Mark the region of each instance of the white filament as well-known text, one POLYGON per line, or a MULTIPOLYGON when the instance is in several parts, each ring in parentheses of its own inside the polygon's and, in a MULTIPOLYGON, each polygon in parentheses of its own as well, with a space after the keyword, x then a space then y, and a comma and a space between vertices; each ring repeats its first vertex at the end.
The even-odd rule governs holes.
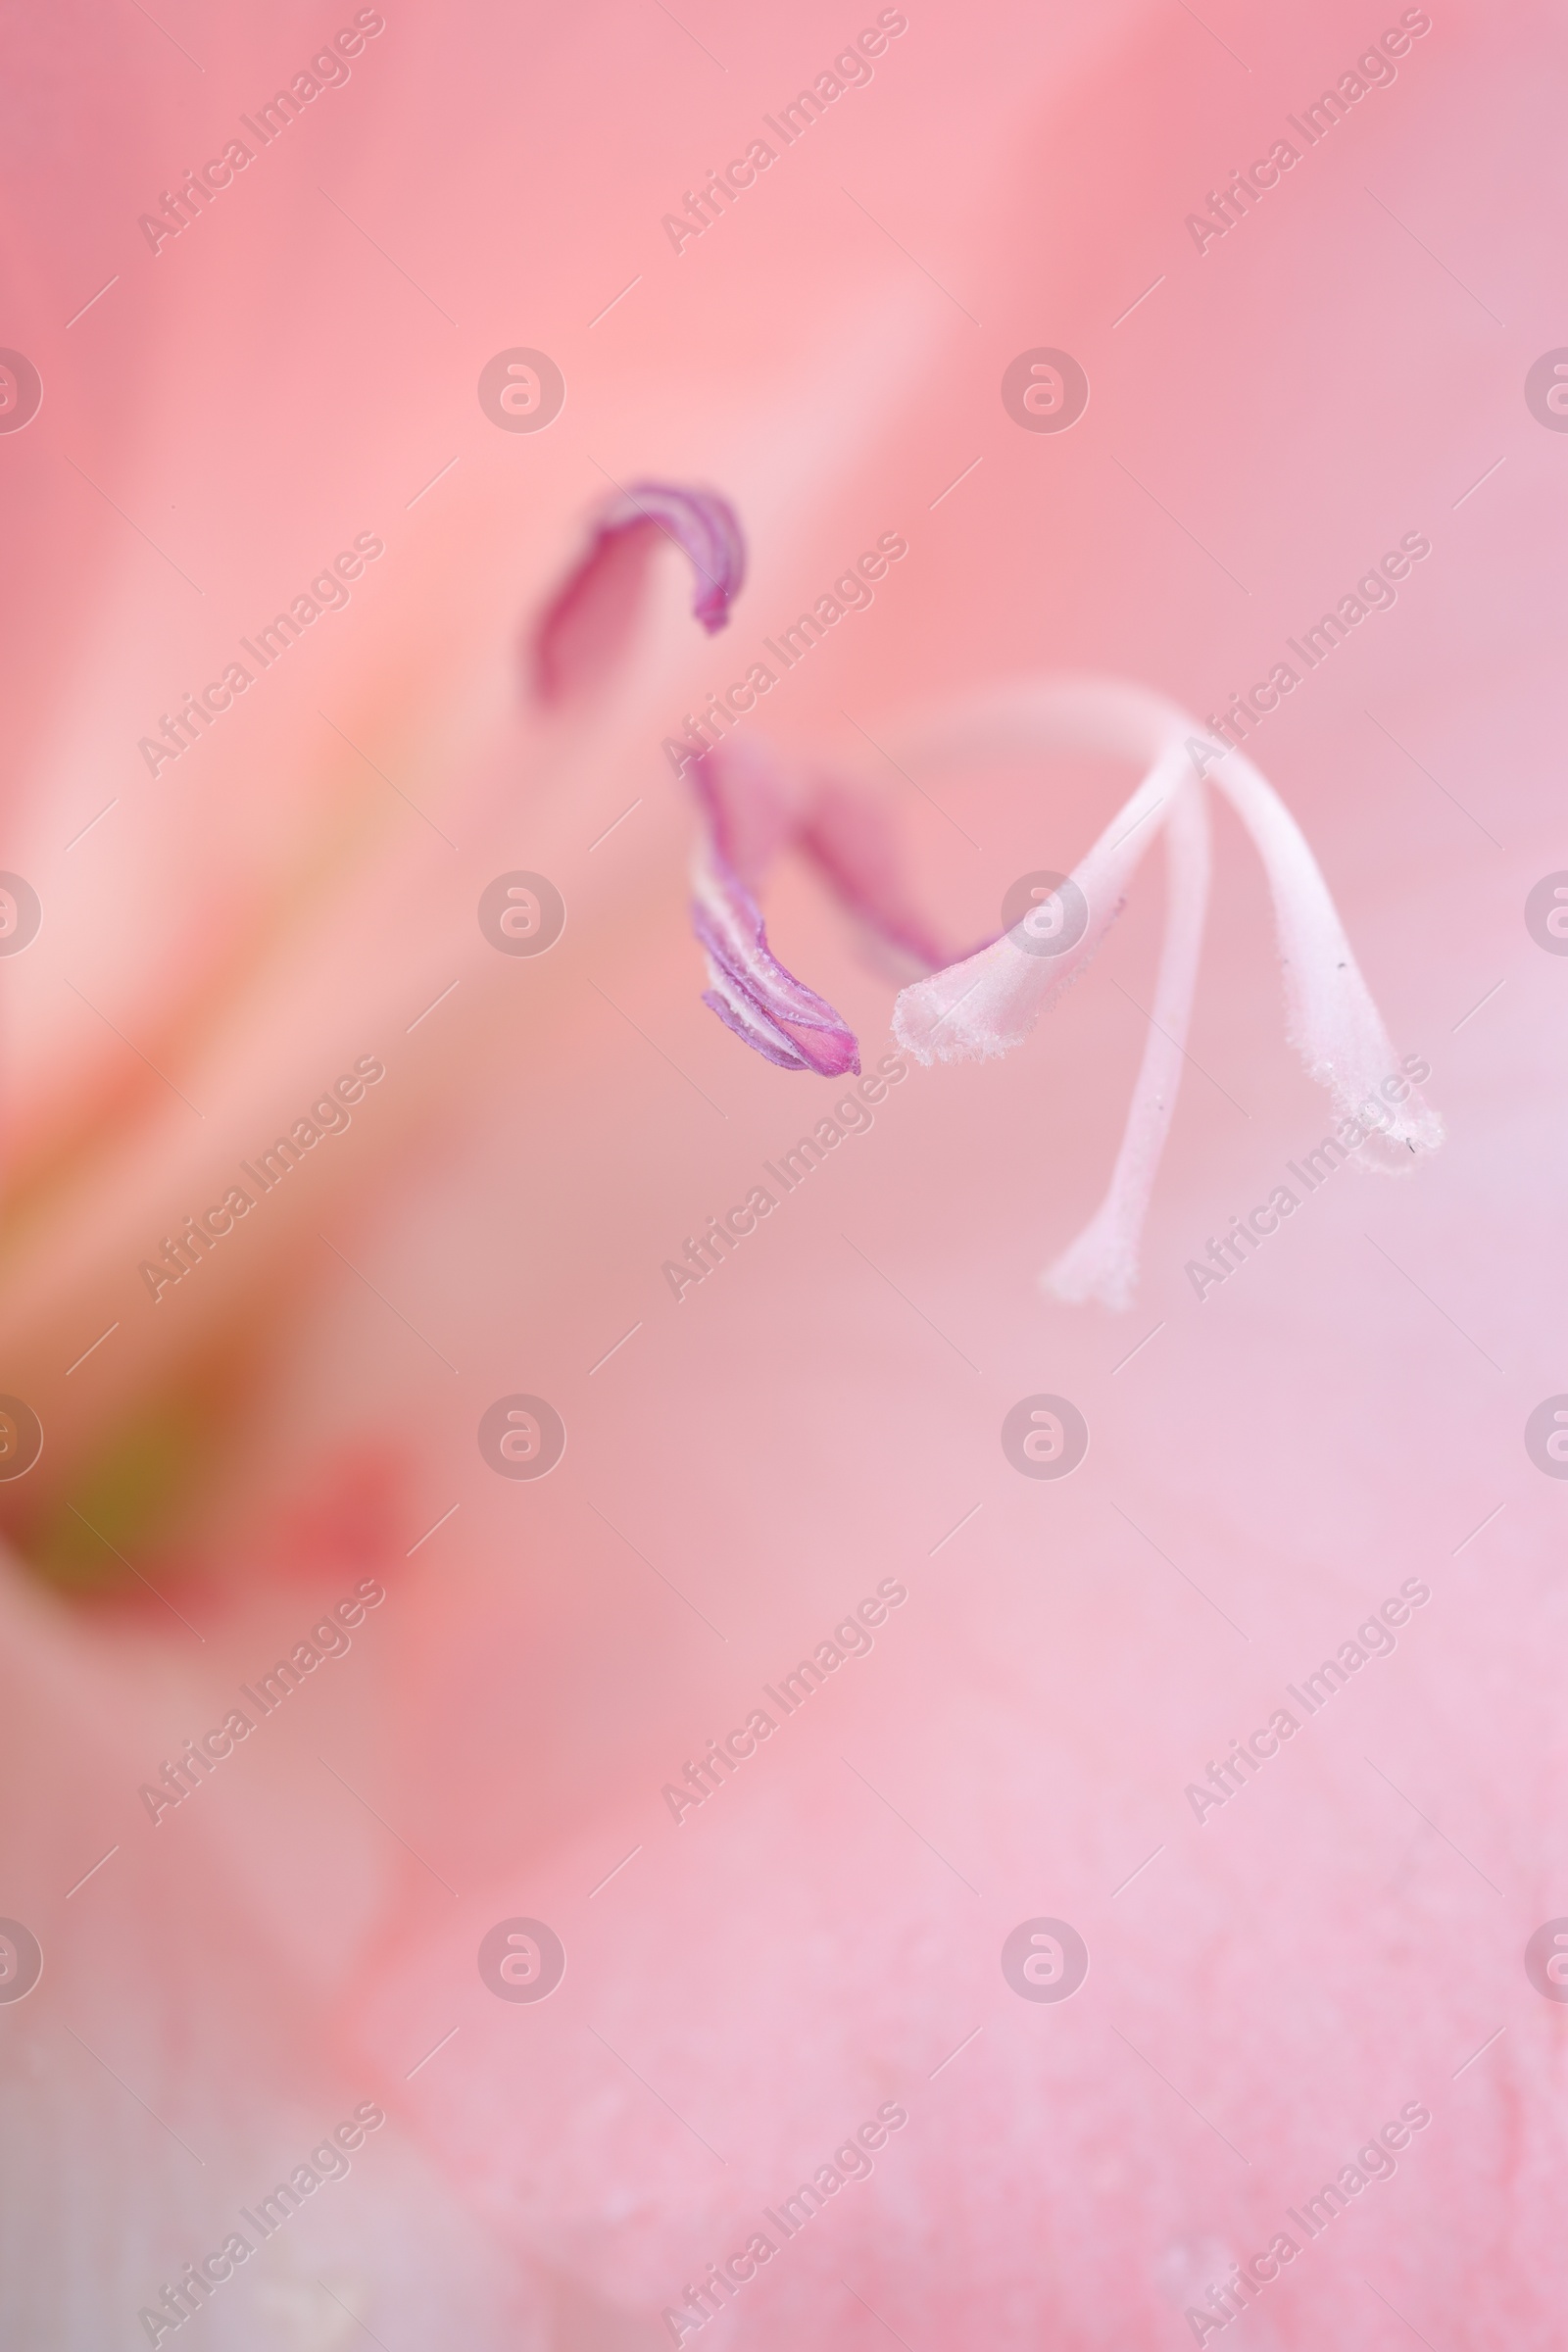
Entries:
POLYGON ((1205 916, 1210 873, 1210 831, 1203 786, 1193 780, 1178 787, 1166 824, 1167 879, 1166 926, 1152 1013, 1120 1149, 1104 1199, 1089 1223, 1041 1279, 1045 1288, 1070 1303, 1094 1298, 1118 1310, 1130 1306, 1137 1274, 1140 1241, 1179 1088, 1205 916))

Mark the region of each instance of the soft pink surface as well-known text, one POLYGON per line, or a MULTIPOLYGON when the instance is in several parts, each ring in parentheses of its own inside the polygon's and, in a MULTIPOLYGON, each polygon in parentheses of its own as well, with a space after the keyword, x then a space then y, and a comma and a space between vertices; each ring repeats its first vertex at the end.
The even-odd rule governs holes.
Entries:
MULTIPOLYGON (((33 1492, 74 1503, 124 1419, 220 1364, 239 1401, 205 1431, 172 1531, 132 1554, 193 1630, 126 1576, 113 1600, 60 1603, 20 1567, 0 1595, 0 1906, 44 1943, 43 1983, 0 2019, 0 2278, 9 2343, 91 2352, 147 2341, 136 2312, 363 2098, 390 2124, 192 2324, 216 2347, 585 2347, 667 2344, 662 2316, 878 2106, 902 2101, 909 2124, 713 2325, 742 2346, 1116 2352, 1194 2341, 1183 2313, 1411 2100, 1433 2123, 1224 2336, 1251 2348, 1548 2347, 1561 2341, 1565 2018, 1525 1981, 1525 1938, 1568 1904, 1562 1773, 1563 1508, 1520 1442, 1526 1413, 1568 1381, 1562 1331, 1561 960, 1526 935, 1524 895, 1567 859, 1558 710, 1566 443, 1526 411, 1525 368, 1560 340, 1562 31, 1553 11, 1453 5, 1326 144, 1200 259, 1182 219, 1396 18, 1334 1, 1290 25, 1244 6, 915 9, 874 74, 678 257, 659 220, 876 13, 392 9, 351 76, 155 258, 135 218, 350 16, 239 29, 173 0, 140 11, 14 11, 5 328, 45 377, 41 415, 0 449, 8 498, 8 798, 0 859, 39 890, 45 928, 1 973, 15 1211, 2 1278, 3 1375, 49 1432, 33 1492), (843 1084, 768 1068, 706 1011, 685 902, 694 812, 660 745, 885 530, 910 551, 751 719, 800 775, 855 777, 887 799, 921 912, 951 942, 987 938, 1015 875, 1075 860, 1137 779, 1114 765, 894 767, 918 715, 1025 673, 1114 672, 1207 714, 1412 530, 1434 551, 1250 746, 1310 839, 1398 1052, 1425 1055, 1449 1141, 1400 1185, 1343 1172, 1201 1304, 1182 1268, 1331 1123, 1285 1040, 1271 918, 1254 858, 1223 811, 1190 1056, 1129 1315, 1052 1301, 1036 1281, 1102 1196, 1145 1038, 1163 903, 1156 861, 1079 987, 1007 1059, 911 1072, 717 1273, 675 1301, 660 1268, 829 1109, 843 1084), (670 553, 627 663, 581 711, 529 703, 524 646, 613 485, 642 477, 719 487, 747 529, 749 577, 726 633, 705 636, 670 553), (153 1306, 136 1262, 362 1054, 388 1074, 284 1191, 153 1306), (389 1594, 310 1687, 156 1828, 136 1790, 362 1576, 389 1594), (362 530, 387 552, 196 747, 150 778, 134 745, 362 530), (887 1577, 909 1598, 798 1718, 678 1827, 660 1791, 887 1577), (1198 1823, 1183 1792, 1409 1577, 1432 1600, 1236 1800, 1198 1823), (474 1445, 480 1412, 512 1391, 550 1397, 569 1430, 564 1461, 537 1486, 494 1478, 474 1445), (1035 344, 1073 351, 1094 390, 1069 434, 1021 433, 997 397, 1004 367, 1035 344), (496 2002, 474 1967, 479 1936, 514 1913, 552 1923, 569 1967, 540 2007, 496 2002), (1093 1442, 1060 1486, 1017 1478, 997 1442, 1007 1407, 1036 1391, 1074 1398, 1093 1442), (547 957, 497 956, 473 917, 484 885, 514 866, 552 877, 569 919, 547 957), (568 401, 544 434, 497 432, 472 390, 491 353, 522 344, 558 359, 568 401), (1034 1914, 1072 1921, 1093 1960, 1069 2003, 1024 2004, 999 1971, 1003 1936, 1034 1914)), ((798 862, 769 878, 769 939, 881 1057, 896 986, 858 961, 821 879, 798 862)))

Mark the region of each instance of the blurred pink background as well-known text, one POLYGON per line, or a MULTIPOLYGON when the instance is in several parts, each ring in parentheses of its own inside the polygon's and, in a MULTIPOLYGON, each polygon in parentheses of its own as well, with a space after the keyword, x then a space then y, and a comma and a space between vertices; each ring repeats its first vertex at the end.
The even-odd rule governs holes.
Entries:
MULTIPOLYGON (((1526 895, 1567 862, 1556 710, 1567 448, 1526 405, 1526 371, 1564 342, 1561 12, 1153 5, 907 9, 873 70, 678 254, 662 223, 878 15, 628 6, 382 10, 350 69, 156 254, 138 223, 357 14, 221 22, 183 0, 47 15, 9 7, 4 344, 38 369, 42 408, 0 447, 8 528, 7 788, 0 864, 38 893, 39 934, 0 967, 8 1105, 0 1387, 40 1418, 42 1456, 1 1494, 0 1915, 37 1937, 42 1979, 0 2012, 0 2296, 19 2346, 576 2347, 961 2348, 1547 2346, 1559 2341, 1565 2028, 1523 1952, 1568 1905, 1562 1792, 1563 1491, 1526 1453, 1525 1419, 1568 1383, 1562 1329, 1562 962, 1526 930, 1526 895), (1112 673, 1208 717, 1410 532, 1433 551, 1248 745, 1311 841, 1398 1053, 1425 1058, 1448 1141, 1398 1186, 1345 1170, 1201 1302, 1183 1269, 1332 1124, 1284 1034, 1271 911, 1253 853, 1223 809, 1190 1055, 1128 1314, 1053 1301, 1037 1283, 1102 1194, 1146 1036, 1163 910, 1158 858, 1074 993, 1006 1059, 907 1071, 858 1133, 678 1303, 661 1272, 844 1092, 755 1057, 708 1012, 686 901, 696 805, 660 747, 884 532, 909 552, 745 724, 801 774, 855 777, 883 801, 924 909, 955 950, 991 934, 1015 876, 1076 861, 1138 779, 1109 761, 906 764, 919 721, 1015 678, 1112 673), (583 705, 551 715, 530 698, 525 649, 616 483, 704 483, 739 513, 750 571, 724 635, 693 625, 689 568, 662 556, 627 661, 583 705), (156 1304, 137 1267, 362 1056, 385 1066, 337 1133, 156 1304), (180 759, 151 773, 137 747, 362 533, 385 551, 180 759), (888 1579, 907 1598, 719 1791, 676 1822, 662 1792, 888 1579), (139 1791, 362 1583, 385 1593, 281 1709, 156 1824, 139 1791), (1431 1598, 1234 1799, 1197 1819, 1187 1791, 1409 1579, 1431 1598), (1400 19, 1430 26, 1236 227, 1200 253, 1186 221, 1400 19), (386 2120, 211 2292, 178 2284, 361 2104, 386 2120), (1075 1400, 1092 1441, 1070 1480, 1019 1479, 998 1442, 1004 1413, 1035 1392, 1075 1400), (1072 353, 1092 393, 1070 432, 1020 431, 999 394, 1009 362, 1039 345, 1072 353), (547 956, 498 956, 474 909, 510 869, 548 875, 568 915, 547 956), (548 1398, 568 1442, 548 1479, 495 1477, 474 1433, 509 1394, 548 1398), (475 385, 511 347, 548 353, 567 389, 548 430, 498 431, 475 385), (547 1922, 567 1963, 546 2001, 495 1999, 475 1954, 510 1918, 547 1922), (1020 2000, 998 1955, 1033 1918, 1070 1922, 1091 1961, 1069 2000, 1020 2000), (763 2220, 886 2105, 907 2118, 792 2238, 763 2220), (1316 2236, 1288 2219, 1411 2104, 1431 2119, 1316 2236), (730 2297, 704 2281, 759 2230, 775 2250, 730 2297), (1226 2283, 1283 2230, 1299 2249, 1252 2298, 1226 2283)), ((809 873, 786 861, 766 894, 772 945, 884 1057, 895 995, 809 873)))

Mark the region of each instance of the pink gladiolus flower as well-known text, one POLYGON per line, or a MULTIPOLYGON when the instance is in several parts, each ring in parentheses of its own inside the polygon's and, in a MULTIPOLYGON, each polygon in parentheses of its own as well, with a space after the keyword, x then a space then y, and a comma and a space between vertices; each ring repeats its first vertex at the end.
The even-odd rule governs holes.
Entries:
POLYGON ((8 733, 0 898, 6 1120, 0 1244, 0 2332, 6 2351, 763 2352, 1557 2352, 1568 1841, 1559 1794, 1568 1375, 1559 1324, 1568 851, 1560 815, 1561 376, 1551 154, 1564 105, 1559 44, 1530 11, 1110 5, 1075 11, 360 8, 332 14, 65 5, 17 13, 3 111, 15 190, 0 365, 8 733), (493 382, 533 355, 562 405, 497 411, 493 382))

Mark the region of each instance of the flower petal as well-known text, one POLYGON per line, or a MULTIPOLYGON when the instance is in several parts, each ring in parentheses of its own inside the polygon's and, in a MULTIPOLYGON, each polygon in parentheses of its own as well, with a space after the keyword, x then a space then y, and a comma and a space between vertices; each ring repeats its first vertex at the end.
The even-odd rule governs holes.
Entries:
POLYGON ((533 658, 536 693, 545 704, 557 704, 599 682, 624 655, 638 611, 648 564, 662 542, 672 542, 687 555, 695 574, 693 613, 710 635, 725 626, 746 573, 746 546, 734 508, 717 492, 656 481, 639 481, 612 500, 600 516, 584 556, 556 596, 536 630, 533 658))

